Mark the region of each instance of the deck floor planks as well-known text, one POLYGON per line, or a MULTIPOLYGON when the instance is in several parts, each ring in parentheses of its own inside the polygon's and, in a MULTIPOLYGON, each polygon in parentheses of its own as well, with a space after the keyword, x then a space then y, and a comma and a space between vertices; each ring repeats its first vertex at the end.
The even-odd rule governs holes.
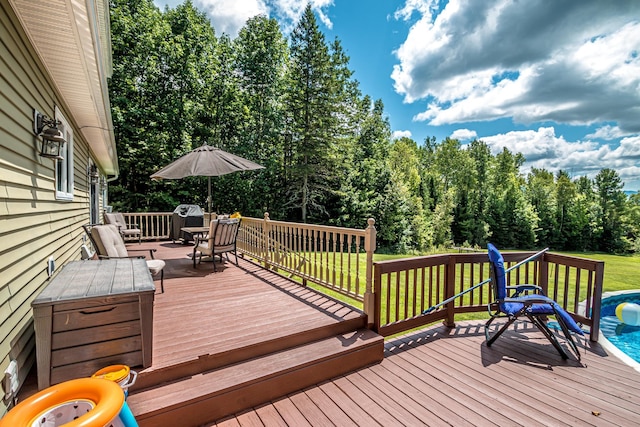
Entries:
MULTIPOLYGON (((224 427, 269 425, 269 420, 291 426, 307 423, 315 426, 372 425, 371 419, 384 426, 396 421, 393 425, 486 425, 490 423, 496 425, 566 425, 623 426, 640 424, 640 374, 606 353, 597 344, 587 343, 587 349, 581 347, 582 367, 570 360, 566 363, 536 328, 517 324, 488 349, 484 343, 483 321, 468 321, 450 330, 438 325, 391 339, 386 344, 385 360, 380 364, 341 377, 222 421, 217 424, 224 427), (455 411, 464 403, 468 408, 463 417, 455 411)), ((228 316, 244 305, 242 292, 251 291, 254 285, 265 286, 289 296, 292 305, 323 306, 332 317, 346 310, 332 300, 241 259, 239 268, 228 262, 215 274, 207 263, 181 278, 169 272, 165 277, 165 294, 156 294, 156 304, 178 307, 197 313, 211 306, 209 299, 228 298, 228 304, 219 306, 218 312, 228 316)), ((268 317, 279 317, 271 326, 283 327, 277 310, 270 310, 272 302, 265 298, 263 313, 244 313, 247 322, 255 326, 268 317)), ((172 331, 171 323, 180 320, 169 310, 158 317, 167 324, 161 335, 168 334, 167 340, 184 338, 172 331)), ((172 260, 167 265, 193 268, 188 259, 172 260)), ((209 338, 213 340, 226 335, 233 325, 226 325, 227 331, 209 338)), ((188 250, 182 249, 177 258, 184 257, 188 250)), ((204 323, 201 329, 212 328, 212 323, 204 323)), ((297 321, 288 317, 288 327, 297 321)), ((236 327, 236 333, 241 337, 244 331, 236 327)), ((163 259, 159 249, 156 258, 163 259)), ((347 311, 347 316, 359 313, 347 311)))
POLYGON ((351 381, 345 377, 334 379, 333 382, 341 391, 358 405, 362 407, 366 413, 382 425, 395 425, 406 424, 401 421, 401 413, 397 411, 390 411, 384 400, 375 400, 358 387, 351 381), (398 415, 400 419, 396 418, 398 415))
MULTIPOLYGON (((468 395, 470 400, 477 400, 480 402, 484 402, 485 406, 477 409, 478 417, 490 418, 494 411, 498 412, 510 420, 507 424, 499 424, 500 418, 495 418, 496 425, 512 425, 513 422, 517 425, 525 425, 531 420, 525 415, 511 405, 504 405, 503 395, 495 392, 489 384, 479 383, 454 375, 448 374, 449 368, 433 360, 428 364, 423 359, 412 353, 408 352, 397 356, 403 358, 408 362, 421 369, 425 375, 431 375, 435 381, 446 384, 458 390, 463 394, 468 395)), ((446 402, 451 397, 446 393, 444 396, 434 396, 437 398, 446 402)), ((389 357, 395 362, 396 357, 389 357)))
POLYGON ((153 364, 146 372, 161 369, 171 365, 195 360, 200 356, 220 354, 242 347, 248 347, 267 341, 338 323, 344 319, 359 319, 362 313, 330 298, 240 258, 238 268, 233 261, 227 262, 215 273, 209 264, 198 264, 195 269, 187 255, 192 247, 169 243, 145 243, 140 246, 145 250, 146 246, 158 248, 155 258, 165 260, 165 293, 156 293, 154 311, 153 364))
MULTIPOLYGON (((434 401, 431 397, 420 396, 416 401, 415 393, 408 393, 405 388, 400 388, 401 382, 394 378, 381 376, 375 373, 373 368, 369 368, 359 372, 374 386, 381 390, 392 401, 405 411, 410 412, 419 419, 428 419, 430 425, 437 426, 447 426, 451 424, 440 418, 434 410, 441 409, 445 412, 444 408, 438 408, 440 403, 434 401)), ((384 360, 381 365, 385 364, 384 360)))
MULTIPOLYGON (((531 346, 531 339, 525 341, 517 340, 510 340, 513 342, 502 342, 498 341, 489 349, 484 348, 486 352, 497 351, 502 354, 527 360, 534 357, 542 361, 549 360, 555 361, 553 366, 554 374, 567 380, 564 384, 575 383, 585 386, 576 390, 595 397, 599 400, 606 399, 615 404, 625 403, 630 409, 640 405, 640 384, 629 375, 631 368, 617 362, 612 364, 612 358, 598 356, 581 348, 582 364, 572 359, 562 363, 555 350, 541 334, 535 328, 531 328, 532 334, 529 336, 548 344, 531 346), (597 381, 606 381, 610 386, 606 392, 590 387, 597 381)), ((463 351, 473 351, 470 340, 460 340, 451 344, 463 351)), ((523 373, 534 381, 540 381, 543 377, 530 374, 526 371, 523 373)), ((483 340, 475 344, 479 347, 483 340)))
POLYGON ((335 381, 332 381, 319 385, 319 388, 338 406, 358 425, 362 426, 365 425, 369 426, 380 425, 376 419, 372 418, 364 406, 365 402, 355 401, 349 395, 344 393, 338 386, 335 381))
POLYGON ((443 381, 439 381, 404 358, 399 353, 398 357, 388 358, 389 362, 384 365, 393 375, 403 378, 410 383, 414 383, 420 381, 427 383, 434 382, 437 392, 443 394, 459 404, 464 405, 474 413, 474 423, 479 426, 507 425, 512 422, 508 417, 477 400, 475 396, 466 394, 459 389, 443 381))
POLYGON ((342 408, 338 405, 322 390, 321 385, 310 389, 309 389, 304 392, 323 412, 336 426, 343 427, 357 426, 357 425, 350 416, 343 411, 342 408))
MULTIPOLYGON (((609 421, 614 425, 626 425, 636 421, 638 404, 633 402, 638 400, 637 396, 627 393, 627 397, 623 396, 614 396, 610 392, 615 389, 615 380, 608 376, 605 371, 593 370, 593 377, 589 380, 580 374, 571 374, 584 372, 586 369, 575 368, 569 373, 570 366, 557 365, 553 367, 553 377, 537 375, 536 373, 515 369, 505 362, 504 366, 492 368, 495 372, 503 369, 515 375, 519 375, 527 380, 527 384, 536 389, 543 390, 553 389, 557 392, 557 396, 552 403, 564 402, 563 408, 568 412, 581 418, 586 423, 593 421, 591 411, 596 411, 604 414, 600 419, 609 421), (608 393, 592 387, 596 382, 604 382, 608 384, 608 393), (576 400, 581 402, 581 406, 576 406, 576 400)), ((551 346, 548 351, 556 352, 551 346)))
POLYGON ((287 423, 276 409, 273 404, 269 404, 258 407, 256 410, 256 412, 260 418, 261 422, 266 426, 275 427, 286 427, 289 425, 287 423))
POLYGON ((335 425, 327 416, 310 398, 305 392, 299 392, 287 397, 286 400, 290 401, 303 416, 315 427, 330 427, 335 425))
POLYGON ((359 373, 357 371, 356 373, 343 377, 355 387, 377 403, 385 411, 398 420, 401 425, 418 425, 422 422, 418 418, 408 411, 403 410, 391 399, 378 388, 376 387, 359 373))
POLYGON ((284 398, 273 402, 273 405, 287 425, 293 425, 303 427, 311 427, 312 425, 298 409, 289 398, 284 398))
POLYGON ((530 407, 531 403, 543 400, 547 397, 546 391, 556 388, 553 380, 547 379, 542 383, 529 380, 520 375, 520 371, 511 371, 507 368, 512 367, 513 363, 508 363, 506 367, 493 372, 478 364, 470 361, 471 358, 459 353, 448 351, 449 358, 440 348, 433 345, 431 354, 437 353, 440 360, 450 359, 452 364, 455 364, 468 373, 472 370, 477 375, 482 375, 486 376, 485 382, 493 379, 502 395, 501 400, 506 402, 517 400, 522 411, 531 411, 530 415, 531 419, 548 419, 548 422, 566 423, 572 425, 580 425, 590 421, 591 415, 561 400, 562 393, 555 399, 548 402, 543 415, 539 409, 530 407))

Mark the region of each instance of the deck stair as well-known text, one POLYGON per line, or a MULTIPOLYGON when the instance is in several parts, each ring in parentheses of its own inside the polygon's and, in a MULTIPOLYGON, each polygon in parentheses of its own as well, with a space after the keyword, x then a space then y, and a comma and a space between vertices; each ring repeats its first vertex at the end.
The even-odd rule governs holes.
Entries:
POLYGON ((128 402, 140 426, 194 426, 220 419, 224 417, 256 406, 335 377, 381 361, 383 352, 383 338, 366 328, 340 334, 237 363, 185 377, 136 392, 129 397, 128 402))
POLYGON ((195 273, 191 267, 181 260, 168 260, 164 294, 156 294, 154 313, 154 342, 152 366, 139 371, 136 383, 129 391, 128 404, 140 426, 199 426, 262 404, 325 381, 382 361, 384 352, 384 339, 366 328, 366 316, 358 310, 243 260, 239 267, 227 262, 225 271, 213 275, 210 265, 196 269, 198 276, 186 281, 171 278, 195 273), (247 310, 255 306, 261 310, 247 310))

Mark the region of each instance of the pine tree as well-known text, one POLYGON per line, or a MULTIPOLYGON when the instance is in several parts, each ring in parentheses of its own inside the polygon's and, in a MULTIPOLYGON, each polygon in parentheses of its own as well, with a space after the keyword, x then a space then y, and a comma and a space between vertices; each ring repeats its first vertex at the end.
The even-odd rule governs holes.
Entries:
POLYGON ((335 148, 335 138, 337 126, 335 111, 336 76, 332 71, 330 54, 323 35, 319 30, 314 14, 308 5, 291 36, 287 99, 287 105, 289 124, 288 132, 289 157, 288 204, 290 209, 299 212, 299 217, 304 223, 311 219, 316 221, 326 218, 326 209, 323 202, 331 191, 330 184, 336 172, 331 154, 335 148))

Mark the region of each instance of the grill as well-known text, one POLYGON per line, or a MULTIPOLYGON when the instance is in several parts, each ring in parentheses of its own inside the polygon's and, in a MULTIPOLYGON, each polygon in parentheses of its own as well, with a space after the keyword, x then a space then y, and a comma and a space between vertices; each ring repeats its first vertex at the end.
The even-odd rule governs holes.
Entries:
POLYGON ((204 223, 204 215, 202 209, 197 205, 192 205, 185 204, 181 205, 178 205, 173 212, 169 238, 175 242, 177 240, 181 240, 185 243, 193 241, 193 234, 181 231, 181 228, 186 227, 201 227, 204 223))

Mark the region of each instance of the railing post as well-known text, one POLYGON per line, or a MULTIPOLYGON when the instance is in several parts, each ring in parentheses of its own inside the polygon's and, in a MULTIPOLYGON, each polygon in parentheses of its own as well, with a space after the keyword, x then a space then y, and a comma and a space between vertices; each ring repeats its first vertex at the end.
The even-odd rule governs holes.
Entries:
POLYGON ((269 239, 270 229, 269 231, 270 226, 269 222, 270 220, 268 211, 264 213, 263 231, 263 239, 262 246, 264 250, 263 256, 265 269, 270 269, 270 261, 269 239))
POLYGON ((597 342, 599 337, 601 310, 601 300, 603 288, 604 266, 604 262, 598 262, 595 271, 594 290, 592 298, 593 298, 592 313, 585 313, 585 317, 591 317, 592 323, 590 327, 590 341, 597 342))
MULTIPOLYGON (((455 256, 450 256, 448 261, 447 266, 445 281, 445 299, 448 299, 454 296, 455 286, 455 278, 456 264, 457 260, 455 256)), ((447 316, 442 323, 447 327, 451 328, 455 327, 455 310, 455 300, 447 304, 446 303, 447 316)))
POLYGON ((544 295, 548 295, 549 264, 547 260, 547 255, 545 252, 539 260, 539 274, 538 281, 537 285, 541 287, 544 295))
POLYGON ((373 291, 373 257, 376 247, 376 238, 377 232, 374 225, 376 221, 372 218, 368 218, 368 226, 365 231, 366 270, 366 286, 363 303, 364 311, 367 316, 367 327, 371 329, 374 327, 374 316, 375 310, 379 310, 375 303, 375 295, 373 291))

